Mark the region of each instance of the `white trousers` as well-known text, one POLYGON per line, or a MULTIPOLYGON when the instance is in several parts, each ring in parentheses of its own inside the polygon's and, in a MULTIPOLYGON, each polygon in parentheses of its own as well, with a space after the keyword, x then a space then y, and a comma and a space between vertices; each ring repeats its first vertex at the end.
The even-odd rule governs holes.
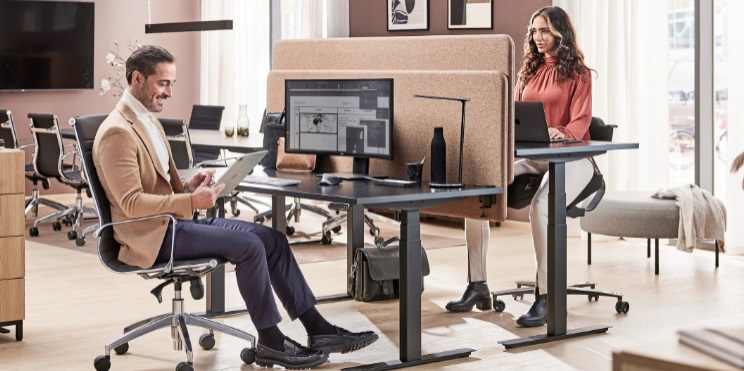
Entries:
MULTIPOLYGON (((548 212, 549 172, 543 179, 537 192, 531 203, 530 220, 536 268, 537 283, 540 293, 547 293, 547 250, 548 238, 547 234, 548 212)), ((469 282, 487 281, 487 253, 490 240, 490 229, 487 221, 476 219, 465 219, 465 232, 468 251, 469 282)), ((565 180, 566 206, 575 199, 591 180, 594 172, 593 166, 589 160, 578 160, 565 163, 565 180)), ((527 173, 539 173, 545 168, 545 164, 526 159, 518 159, 513 166, 515 175, 527 173)))

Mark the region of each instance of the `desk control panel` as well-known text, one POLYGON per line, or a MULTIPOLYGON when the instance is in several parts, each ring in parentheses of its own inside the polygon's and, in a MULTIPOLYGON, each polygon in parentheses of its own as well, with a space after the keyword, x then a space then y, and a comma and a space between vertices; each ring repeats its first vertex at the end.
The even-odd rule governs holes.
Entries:
POLYGON ((335 202, 331 202, 328 206, 329 210, 339 211, 348 211, 350 207, 349 204, 345 203, 335 202))

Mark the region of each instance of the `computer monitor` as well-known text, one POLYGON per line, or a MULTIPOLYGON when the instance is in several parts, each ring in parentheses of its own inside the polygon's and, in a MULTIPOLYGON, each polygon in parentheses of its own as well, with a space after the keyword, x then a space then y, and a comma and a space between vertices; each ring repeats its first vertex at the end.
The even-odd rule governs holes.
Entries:
POLYGON ((393 159, 393 100, 393 79, 286 79, 285 84, 286 139, 285 151, 289 153, 322 154, 354 157, 353 174, 368 175, 369 158, 393 159))

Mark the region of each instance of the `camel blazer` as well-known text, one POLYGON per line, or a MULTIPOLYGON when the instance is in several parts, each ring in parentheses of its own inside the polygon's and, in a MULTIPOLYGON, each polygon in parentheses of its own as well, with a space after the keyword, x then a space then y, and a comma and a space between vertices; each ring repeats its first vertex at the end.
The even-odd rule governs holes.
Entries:
MULTIPOLYGON (((192 211, 190 195, 185 192, 172 157, 171 150, 162 128, 156 118, 157 127, 168 148, 170 183, 166 179, 166 173, 157 157, 155 150, 145 127, 130 108, 120 101, 102 124, 95 137, 93 148, 93 160, 101 182, 111 206, 111 216, 113 222, 159 214, 170 214, 179 219, 191 219, 192 211)), ((165 236, 168 224, 168 218, 158 218, 138 222, 114 225, 114 238, 121 244, 118 259, 124 263, 143 268, 149 268, 154 264, 165 236)))

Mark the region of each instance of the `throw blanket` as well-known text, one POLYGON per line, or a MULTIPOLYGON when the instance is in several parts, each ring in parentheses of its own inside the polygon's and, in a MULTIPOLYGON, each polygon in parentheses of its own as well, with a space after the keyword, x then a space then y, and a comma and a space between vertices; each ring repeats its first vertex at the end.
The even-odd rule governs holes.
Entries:
POLYGON ((717 241, 720 249, 724 252, 724 237, 726 225, 726 213, 721 207, 713 195, 693 184, 657 191, 652 197, 667 199, 676 199, 680 214, 680 220, 678 234, 677 249, 692 253, 697 239, 713 239, 717 241))

